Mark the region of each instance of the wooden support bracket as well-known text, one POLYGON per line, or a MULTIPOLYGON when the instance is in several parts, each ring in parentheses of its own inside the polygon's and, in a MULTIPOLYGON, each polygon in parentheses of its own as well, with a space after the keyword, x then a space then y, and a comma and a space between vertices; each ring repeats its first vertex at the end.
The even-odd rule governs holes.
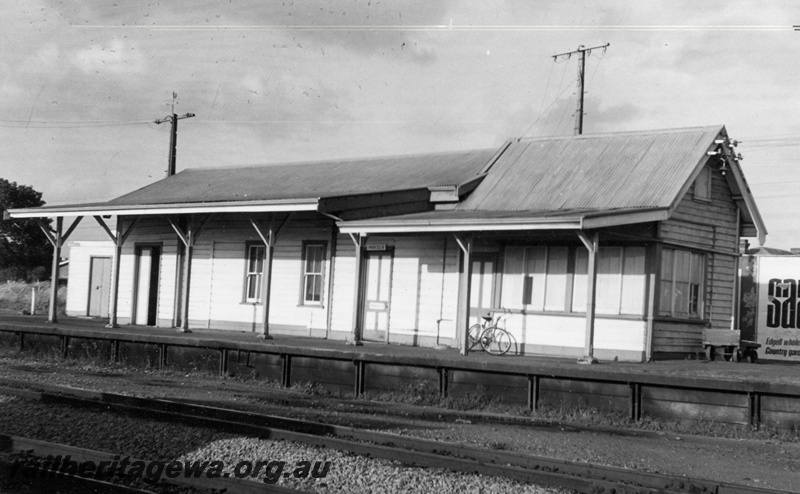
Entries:
POLYGON ((56 246, 56 240, 51 231, 41 223, 37 223, 37 224, 41 230, 43 232, 50 243, 55 249, 56 246))
POLYGON ((355 375, 354 396, 357 397, 363 395, 365 388, 365 382, 366 362, 358 360, 354 360, 355 370, 355 375))
POLYGON ((539 411, 540 389, 540 376, 536 375, 528 375, 528 399, 527 399, 529 411, 539 411))
POLYGON ((229 351, 223 348, 219 350, 220 354, 220 358, 219 371, 221 376, 225 376, 228 372, 229 358, 229 351))
POLYGON ((291 355, 281 354, 280 357, 282 360, 282 374, 281 385, 286 388, 290 387, 291 383, 291 355))
POLYGON ((630 421, 639 421, 642 417, 642 385, 639 383, 629 383, 630 395, 630 421))
POLYGON ((111 361, 117 364, 120 360, 120 341, 118 340, 114 340, 112 341, 111 352, 111 361))
POLYGON ((168 216, 167 219, 170 225, 173 229, 185 247, 189 247, 189 240, 186 233, 184 233, 182 229, 176 224, 172 218, 168 216))
POLYGON ((761 413, 762 409, 761 402, 761 394, 757 392, 749 392, 748 395, 748 408, 750 425, 757 430, 760 428, 761 422, 761 413))
POLYGON ((63 244, 79 224, 83 218, 82 216, 78 216, 62 236, 61 240, 63 246, 63 244))
POLYGON ((439 392, 441 398, 447 398, 449 389, 449 373, 447 367, 438 367, 437 370, 439 377, 439 392))
POLYGON ((158 366, 159 370, 164 370, 167 365, 167 344, 159 344, 159 359, 158 366))

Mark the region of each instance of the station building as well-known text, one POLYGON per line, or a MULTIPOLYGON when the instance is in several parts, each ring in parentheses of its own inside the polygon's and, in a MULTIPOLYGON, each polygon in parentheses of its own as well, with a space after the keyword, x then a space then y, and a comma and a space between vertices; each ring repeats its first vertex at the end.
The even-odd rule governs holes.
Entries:
POLYGON ((193 329, 245 331, 266 337, 283 334, 333 339, 356 344, 367 341, 467 349, 467 328, 487 313, 495 315, 514 338, 514 353, 635 361, 680 357, 701 351, 703 328, 731 329, 734 323, 739 238, 754 237, 762 245, 767 233, 724 126, 510 140, 499 148, 432 154, 243 167, 188 169, 108 202, 10 210, 7 218, 53 217, 55 256, 76 223, 64 229, 63 218, 92 216, 107 232, 112 243, 72 247, 68 309, 69 316, 108 316, 110 325, 126 324, 193 329))

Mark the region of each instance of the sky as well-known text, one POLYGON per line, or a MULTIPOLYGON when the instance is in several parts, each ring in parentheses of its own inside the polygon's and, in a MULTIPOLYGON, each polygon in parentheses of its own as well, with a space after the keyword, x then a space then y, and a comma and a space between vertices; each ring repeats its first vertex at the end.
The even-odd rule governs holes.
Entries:
POLYGON ((766 246, 781 248, 800 247, 800 231, 794 188, 800 185, 800 92, 796 91, 800 56, 800 9, 795 1, 739 1, 536 0, 418 1, 334 0, 92 1, 6 0, 0 26, 0 177, 41 190, 48 205, 105 201, 164 178, 168 156, 170 125, 153 122, 172 113, 197 115, 178 121, 177 169, 276 163, 498 147, 510 137, 572 135, 577 102, 578 57, 551 57, 578 48, 611 44, 586 55, 584 134, 724 124, 744 158, 741 164, 769 232, 766 246))

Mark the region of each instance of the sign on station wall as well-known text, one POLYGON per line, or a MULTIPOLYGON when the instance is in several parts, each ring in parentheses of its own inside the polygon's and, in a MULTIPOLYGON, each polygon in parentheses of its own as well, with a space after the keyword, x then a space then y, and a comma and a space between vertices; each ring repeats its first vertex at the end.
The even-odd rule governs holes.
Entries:
POLYGON ((762 345, 758 351, 760 359, 779 360, 800 362, 800 299, 798 292, 800 285, 800 257, 790 256, 761 256, 758 262, 758 308, 756 324, 757 341, 762 345))

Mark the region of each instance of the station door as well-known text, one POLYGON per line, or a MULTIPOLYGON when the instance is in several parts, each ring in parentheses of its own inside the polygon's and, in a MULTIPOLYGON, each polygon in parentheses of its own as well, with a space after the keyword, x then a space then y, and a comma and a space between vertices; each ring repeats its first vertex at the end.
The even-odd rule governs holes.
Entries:
POLYGON ((135 250, 136 256, 135 299, 134 305, 133 324, 140 325, 155 326, 157 322, 158 296, 161 250, 160 246, 137 246, 135 250))
POLYGON ((473 257, 472 266, 470 299, 469 326, 481 321, 480 316, 490 315, 491 310, 494 305, 494 275, 498 257, 494 254, 478 254, 473 257))
POLYGON ((104 318, 109 316, 109 307, 111 276, 112 261, 110 257, 90 257, 90 276, 88 296, 88 304, 87 315, 91 317, 99 317, 104 318))
POLYGON ((363 339, 374 341, 384 341, 388 340, 393 255, 391 251, 365 252, 365 284, 363 311, 363 339))

